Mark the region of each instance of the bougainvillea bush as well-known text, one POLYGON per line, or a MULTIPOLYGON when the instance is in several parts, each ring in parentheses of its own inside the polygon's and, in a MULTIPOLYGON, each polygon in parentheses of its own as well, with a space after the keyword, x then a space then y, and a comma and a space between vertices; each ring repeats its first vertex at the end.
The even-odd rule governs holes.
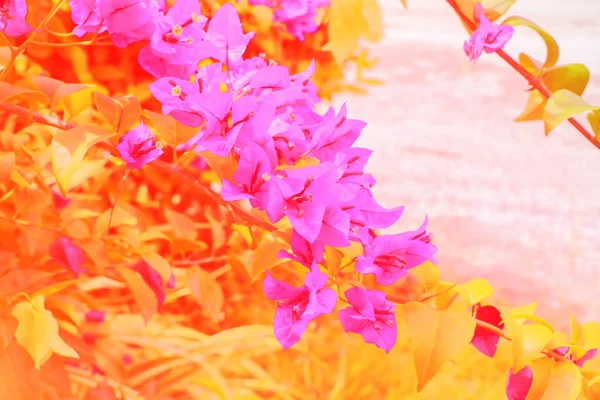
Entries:
MULTIPOLYGON (((1 50, 0 103, 2 126, 0 137, 0 335, 1 399, 73 399, 438 398, 597 399, 600 392, 599 364, 600 324, 573 322, 569 336, 535 315, 535 304, 506 308, 488 303, 493 287, 483 278, 457 284, 441 280, 435 257, 438 249, 425 221, 410 232, 382 233, 402 217, 403 207, 383 208, 371 194, 377 178, 363 171, 373 152, 353 146, 367 123, 348 116, 345 108, 316 110, 333 91, 358 87, 344 84, 344 68, 353 63, 361 71, 370 64, 359 45, 359 38, 374 40, 380 35, 381 13, 375 1, 334 0, 221 2, 133 0, 8 1, 0 9, 1 50)), ((470 59, 500 51, 514 30, 487 20, 485 5, 472 5, 477 25, 463 47, 470 59)))

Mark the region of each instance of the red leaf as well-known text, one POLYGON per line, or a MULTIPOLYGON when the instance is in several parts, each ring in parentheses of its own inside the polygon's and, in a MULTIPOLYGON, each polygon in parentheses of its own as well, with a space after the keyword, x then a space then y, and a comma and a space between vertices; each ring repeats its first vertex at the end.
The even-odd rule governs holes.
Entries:
MULTIPOLYGON (((475 330, 474 336, 471 342, 480 352, 492 358, 496 352, 498 343, 500 336, 483 327, 477 326, 475 330)), ((502 320, 501 315, 499 310, 493 306, 484 306, 478 308, 476 312, 476 319, 485 322, 498 328, 503 329, 504 323, 502 320)))

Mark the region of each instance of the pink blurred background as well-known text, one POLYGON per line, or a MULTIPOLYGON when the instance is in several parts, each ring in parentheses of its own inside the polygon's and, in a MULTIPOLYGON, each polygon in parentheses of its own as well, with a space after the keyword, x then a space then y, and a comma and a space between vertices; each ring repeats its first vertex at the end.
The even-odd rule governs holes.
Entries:
MULTIPOLYGON (((583 321, 600 320, 600 309, 597 305, 600 287, 600 152, 568 124, 561 125, 546 139, 542 122, 518 123, 512 121, 524 108, 528 95, 526 82, 497 56, 484 54, 476 64, 470 64, 461 47, 468 35, 445 0, 409 0, 409 9, 404 11, 399 0, 382 0, 387 35, 381 43, 370 46, 370 54, 380 61, 370 75, 385 80, 385 86, 371 88, 367 96, 343 94, 334 99, 336 106, 348 100, 349 115, 369 123, 357 145, 372 148, 375 152, 367 168, 379 181, 373 192, 385 206, 406 205, 405 214, 396 228, 416 229, 427 213, 439 248, 438 259, 444 279, 464 281, 476 277, 485 277, 496 287, 498 300, 506 300, 516 305, 539 300, 539 314, 564 327, 572 313, 583 321)), ((600 104, 600 1, 591 0, 555 1, 551 0, 519 0, 507 14, 526 17, 549 31, 558 41, 561 52, 559 64, 582 63, 587 65, 592 75, 584 96, 591 103, 600 104)), ((523 51, 539 59, 545 58, 545 45, 533 31, 520 27, 505 50, 514 57, 523 51)))

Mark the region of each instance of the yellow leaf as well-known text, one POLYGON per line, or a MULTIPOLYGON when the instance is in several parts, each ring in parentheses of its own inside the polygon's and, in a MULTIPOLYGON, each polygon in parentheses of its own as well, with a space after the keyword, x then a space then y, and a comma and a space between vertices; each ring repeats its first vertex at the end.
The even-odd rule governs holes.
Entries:
MULTIPOLYGON (((124 209, 118 206, 114 208, 113 218, 111 222, 111 227, 124 226, 122 225, 131 226, 136 226, 138 222, 137 218, 128 212, 124 209)), ((100 215, 96 221, 96 231, 97 235, 103 234, 108 228, 108 222, 110 215, 110 209, 108 209, 100 215)))
POLYGON ((465 300, 470 307, 480 302, 490 296, 494 291, 494 289, 488 281, 482 278, 477 278, 470 281, 456 286, 455 289, 465 300))
MULTIPOLYGON (((527 395, 526 400, 541 399, 546 391, 550 381, 555 362, 551 358, 545 357, 533 361, 531 366, 533 377, 532 385, 527 395)), ((512 370, 516 372, 516 369, 512 370)))
POLYGON ((462 13, 472 21, 474 21, 474 8, 477 3, 481 3, 486 12, 486 16, 491 22, 495 21, 508 11, 508 10, 517 0, 456 0, 457 3, 462 13))
POLYGON ((590 124, 592 130, 597 140, 600 140, 600 111, 593 111, 593 112, 587 115, 588 120, 590 124))
POLYGON ((189 127, 182 124, 169 115, 165 115, 146 110, 144 110, 144 115, 149 121, 157 137, 163 142, 173 147, 186 142, 198 133, 201 127, 189 127))
MULTIPOLYGON (((588 323, 582 324, 583 335, 585 339, 585 349, 588 350, 595 348, 600 348, 600 323, 596 322, 592 322, 588 323)), ((600 371, 600 356, 594 357, 594 359, 587 361, 584 367, 587 370, 596 370, 600 371)), ((600 383, 599 381, 598 389, 600 390, 600 383)))
POLYGON ((156 312, 158 308, 158 300, 154 292, 146 283, 140 274, 129 268, 121 268, 120 273, 131 292, 138 306, 139 306, 145 321, 148 323, 151 318, 156 312))
POLYGON ((554 93, 548 100, 544 110, 544 124, 546 135, 547 135, 562 122, 578 114, 587 112, 600 110, 600 106, 593 106, 584 101, 580 96, 566 89, 561 89, 554 93))
POLYGON ((94 92, 92 95, 93 100, 96 107, 113 127, 120 133, 126 132, 139 124, 142 113, 142 110, 140 102, 135 96, 129 95, 121 97, 112 98, 98 92, 94 92))
POLYGON ((335 247, 326 246, 325 251, 325 264, 327 271, 330 276, 334 276, 342 265, 343 253, 335 247))
POLYGON ((279 251, 289 248, 291 240, 291 233, 289 229, 285 229, 287 230, 270 232, 266 233, 260 241, 254 255, 252 269, 252 280, 255 281, 264 271, 273 267, 286 261, 286 260, 277 258, 279 251))
POLYGON ((65 197, 70 187, 70 183, 72 178, 89 149, 96 144, 108 139, 116 134, 113 132, 108 132, 97 127, 93 126, 80 125, 78 127, 64 131, 58 131, 51 142, 52 166, 61 192, 65 197))
MULTIPOLYGON (((582 385, 582 377, 580 369, 571 362, 564 361, 554 363, 550 378, 546 390, 540 400, 576 400, 581 391, 582 385)), ((529 396, 526 398, 529 400, 529 396)))
POLYGON ((359 40, 363 37, 369 40, 374 41, 379 40, 383 32, 383 21, 381 8, 376 0, 332 0, 328 15, 328 36, 329 40, 323 49, 331 52, 338 65, 342 65, 346 60, 352 56, 359 45, 359 40))
POLYGON ((63 340, 59 335, 59 327, 58 323, 50 311, 45 308, 43 296, 35 296, 28 302, 21 302, 14 306, 12 314, 18 321, 18 325, 15 333, 15 337, 18 343, 26 349, 34 361, 35 367, 39 369, 48 359, 53 353, 72 358, 79 358, 79 355, 68 345, 63 340))
POLYGON ((40 76, 32 76, 30 78, 34 85, 46 94, 50 100, 50 109, 59 109, 61 106, 65 113, 65 119, 69 119, 71 116, 75 116, 92 104, 91 93, 93 86, 91 85, 72 83, 65 83, 59 80, 48 77, 40 76))
POLYGON ((146 252, 142 254, 143 260, 153 269, 160 275, 162 279, 165 283, 169 281, 172 275, 172 267, 162 256, 157 253, 153 252, 146 252))
POLYGON ((435 290, 440 278, 439 268, 429 261, 428 261, 423 264, 409 270, 407 274, 398 281, 394 288, 394 292, 407 301, 416 301, 426 294, 435 290))
POLYGON ((451 309, 439 311, 423 304, 415 302, 409 302, 402 306, 399 321, 404 320, 412 342, 415 364, 418 380, 418 392, 424 387, 450 358, 469 344, 473 336, 475 328, 475 322, 467 310, 451 309))
POLYGON ((232 157, 221 157, 215 155, 209 151, 204 151, 199 154, 206 162, 209 166, 217 175, 221 179, 227 179, 231 181, 233 180, 233 176, 236 171, 237 167, 232 157))
POLYGON ((572 314, 571 316, 571 322, 570 320, 571 328, 571 336, 570 343, 574 345, 584 345, 585 343, 585 335, 582 327, 572 314))
POLYGON ((533 359, 539 357, 540 353, 545 347, 552 337, 552 331, 545 326, 536 324, 526 325, 520 325, 511 317, 507 315, 502 315, 503 321, 511 339, 513 362, 513 371, 519 371, 527 365, 530 365, 533 359))
POLYGON ((503 21, 503 25, 518 26, 524 26, 528 27, 532 29, 541 36, 545 43, 547 48, 547 54, 546 59, 543 65, 543 68, 551 68, 556 65, 559 55, 559 49, 558 45, 556 41, 550 34, 533 22, 521 17, 514 16, 503 21))
POLYGON ((196 301, 207 313, 213 321, 218 322, 221 318, 221 312, 224 302, 224 295, 221 287, 215 279, 208 273, 198 267, 193 267, 188 270, 187 276, 189 288, 193 297, 196 301))
MULTIPOLYGON (((569 64, 554 67, 544 72, 541 76, 543 84, 553 93, 561 89, 566 89, 578 95, 582 95, 588 83, 590 75, 588 68, 582 64, 569 64)), ((546 97, 536 90, 532 90, 529 97, 526 109, 515 121, 526 121, 543 120, 544 108, 547 101, 546 97)), ((521 54, 520 59, 520 63, 534 75, 539 75, 541 70, 541 63, 526 55, 521 54)))

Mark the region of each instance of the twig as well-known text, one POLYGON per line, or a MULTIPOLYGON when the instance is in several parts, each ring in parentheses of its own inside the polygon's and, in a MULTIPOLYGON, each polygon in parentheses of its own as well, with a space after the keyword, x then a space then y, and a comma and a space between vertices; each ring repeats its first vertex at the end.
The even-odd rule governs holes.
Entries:
POLYGON ((0 104, 0 109, 4 110, 29 119, 30 121, 46 125, 51 126, 64 130, 75 128, 77 125, 73 123, 59 119, 54 117, 43 115, 37 112, 33 112, 26 108, 12 104, 5 103, 0 104))
MULTIPOLYGON (((501 49, 495 52, 499 56, 514 69, 527 80, 530 85, 548 99, 552 96, 552 92, 548 89, 538 77, 530 73, 511 57, 501 49)), ((592 144, 597 148, 600 149, 600 142, 584 127, 574 118, 572 117, 567 120, 576 129, 592 144)), ((477 28, 476 24, 461 11, 455 0, 446 0, 448 4, 452 7, 465 25, 472 31, 476 30, 477 28)))

